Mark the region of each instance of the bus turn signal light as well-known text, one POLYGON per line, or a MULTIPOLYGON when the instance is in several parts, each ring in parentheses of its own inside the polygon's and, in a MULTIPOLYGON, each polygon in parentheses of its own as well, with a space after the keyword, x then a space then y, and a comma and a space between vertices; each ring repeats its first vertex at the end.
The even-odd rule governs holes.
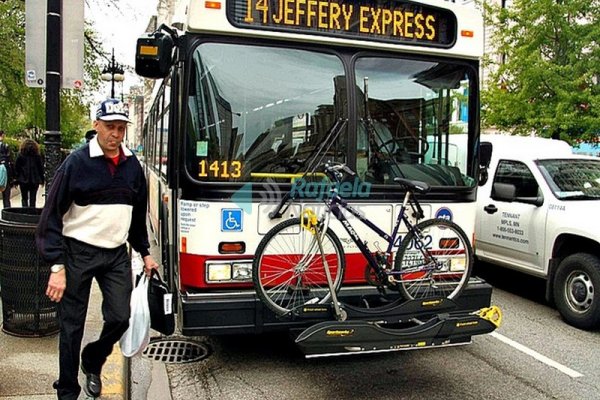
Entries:
POLYGON ((245 242, 220 242, 218 248, 219 253, 222 254, 243 254, 245 251, 245 242))
POLYGON ((206 1, 205 4, 205 8, 212 9, 217 9, 217 10, 221 9, 221 2, 217 1, 206 1))
POLYGON ((185 237, 181 237, 181 252, 183 253, 187 253, 187 238, 185 237))
POLYGON ((459 248, 459 239, 457 238, 444 238, 440 239, 439 244, 440 249, 454 249, 459 248))
POLYGON ((156 56, 158 53, 158 46, 154 46, 142 45, 139 48, 138 54, 142 56, 156 56))
POLYGON ((461 36, 464 37, 473 38, 474 36, 474 31, 470 30, 461 30, 461 36))

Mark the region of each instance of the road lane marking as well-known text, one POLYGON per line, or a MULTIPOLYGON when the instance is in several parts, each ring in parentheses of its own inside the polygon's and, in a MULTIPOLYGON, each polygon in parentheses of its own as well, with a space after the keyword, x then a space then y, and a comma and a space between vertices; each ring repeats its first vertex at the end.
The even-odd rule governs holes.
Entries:
POLYGON ((578 378, 584 375, 555 361, 525 346, 496 332, 492 332, 490 335, 501 341, 522 352, 553 368, 554 368, 567 375, 573 378, 578 378))

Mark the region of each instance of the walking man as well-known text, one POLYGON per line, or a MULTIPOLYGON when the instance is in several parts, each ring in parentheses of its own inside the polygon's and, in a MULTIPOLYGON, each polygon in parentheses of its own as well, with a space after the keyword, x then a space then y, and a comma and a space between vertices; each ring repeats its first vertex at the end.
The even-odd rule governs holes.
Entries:
POLYGON ((81 390, 78 380, 78 370, 80 366, 86 378, 84 389, 87 396, 100 397, 102 384, 100 378, 102 368, 114 345, 128 328, 130 296, 132 289, 131 265, 126 246, 127 241, 143 258, 145 272, 149 275, 159 266, 149 254, 149 245, 146 225, 147 193, 146 183, 141 166, 133 153, 122 144, 129 120, 121 102, 116 99, 107 99, 99 105, 94 123, 97 134, 90 142, 68 156, 57 171, 52 183, 36 234, 37 247, 43 259, 52 266, 46 294, 57 306, 60 327, 59 350, 59 378, 54 384, 59 399, 76 400, 81 390), (96 278, 103 297, 102 309, 104 324, 99 340, 86 345, 79 358, 92 279, 96 278))

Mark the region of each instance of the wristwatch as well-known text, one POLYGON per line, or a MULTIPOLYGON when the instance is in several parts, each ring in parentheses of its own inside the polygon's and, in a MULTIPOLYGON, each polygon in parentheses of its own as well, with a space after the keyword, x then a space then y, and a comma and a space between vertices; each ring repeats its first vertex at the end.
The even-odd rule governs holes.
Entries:
POLYGON ((50 269, 51 273, 57 273, 61 271, 65 268, 65 265, 63 264, 54 264, 50 269))

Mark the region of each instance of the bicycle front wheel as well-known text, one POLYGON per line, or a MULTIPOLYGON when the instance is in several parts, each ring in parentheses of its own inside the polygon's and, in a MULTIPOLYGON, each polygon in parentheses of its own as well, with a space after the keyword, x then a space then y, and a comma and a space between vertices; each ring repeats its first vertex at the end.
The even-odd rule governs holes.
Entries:
POLYGON ((438 297, 444 297, 450 299, 457 299, 468 283, 473 265, 473 254, 470 242, 466 234, 456 223, 442 219, 431 219, 418 223, 405 237, 401 243, 396 257, 394 269, 394 276, 398 282, 398 289, 406 300, 438 297))
POLYGON ((345 268, 345 259, 341 242, 332 230, 328 228, 325 233, 321 232, 323 253, 320 251, 316 236, 308 230, 302 227, 299 217, 282 222, 270 230, 261 241, 257 249, 253 265, 253 282, 258 296, 268 308, 279 315, 287 315, 305 304, 323 304, 330 301, 331 295, 326 275, 325 262, 330 273, 334 289, 337 293, 342 282, 345 268))

